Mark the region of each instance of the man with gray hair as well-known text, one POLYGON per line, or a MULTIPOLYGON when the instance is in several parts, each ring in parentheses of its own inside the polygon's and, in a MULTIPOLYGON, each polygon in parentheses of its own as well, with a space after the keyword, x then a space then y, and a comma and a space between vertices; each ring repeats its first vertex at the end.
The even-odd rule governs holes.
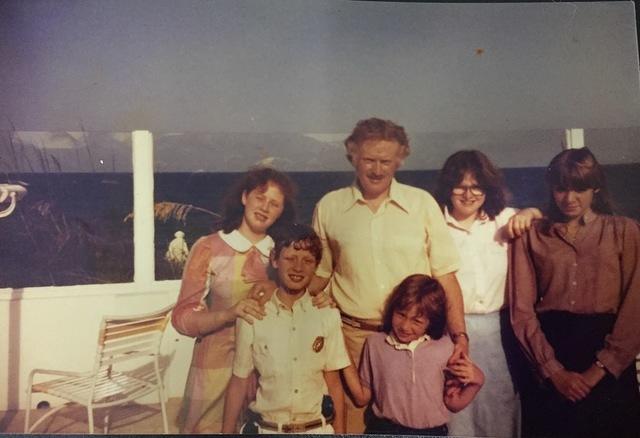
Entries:
MULTIPOLYGON (((365 337, 381 329, 381 316, 385 301, 395 286, 408 275, 418 273, 433 276, 442 284, 447 297, 448 332, 456 345, 453 358, 468 350, 468 337, 465 331, 462 296, 455 274, 459 264, 458 253, 451 239, 438 204, 427 191, 396 182, 394 175, 410 152, 409 142, 404 128, 388 120, 371 118, 359 121, 345 142, 347 157, 355 169, 355 180, 353 185, 327 193, 318 203, 314 211, 313 226, 323 242, 323 257, 310 288, 314 293, 327 287, 340 308, 346 345, 354 363, 358 367, 365 337)), ((360 433, 364 431, 364 411, 347 402, 347 433, 360 433)))

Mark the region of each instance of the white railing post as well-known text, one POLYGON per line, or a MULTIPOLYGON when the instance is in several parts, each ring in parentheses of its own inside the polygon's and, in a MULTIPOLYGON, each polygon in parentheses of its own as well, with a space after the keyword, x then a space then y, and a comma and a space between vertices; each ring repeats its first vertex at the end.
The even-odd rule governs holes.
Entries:
POLYGON ((151 132, 138 130, 132 132, 133 197, 134 225, 133 237, 134 249, 134 283, 142 285, 151 285, 155 278, 154 216, 154 186, 153 171, 154 167, 153 152, 153 138, 151 132))
POLYGON ((580 128, 570 128, 565 130, 565 145, 564 149, 577 149, 585 147, 584 140, 584 129, 580 128))

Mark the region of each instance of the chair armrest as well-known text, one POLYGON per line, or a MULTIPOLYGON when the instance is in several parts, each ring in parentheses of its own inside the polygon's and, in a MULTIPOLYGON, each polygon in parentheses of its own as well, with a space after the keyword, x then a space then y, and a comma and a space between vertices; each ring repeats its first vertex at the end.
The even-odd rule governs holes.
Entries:
POLYGON ((36 374, 44 374, 61 376, 72 377, 84 377, 89 376, 93 374, 91 371, 87 372, 78 372, 57 370, 45 369, 33 369, 29 375, 29 384, 31 385, 33 378, 36 374))

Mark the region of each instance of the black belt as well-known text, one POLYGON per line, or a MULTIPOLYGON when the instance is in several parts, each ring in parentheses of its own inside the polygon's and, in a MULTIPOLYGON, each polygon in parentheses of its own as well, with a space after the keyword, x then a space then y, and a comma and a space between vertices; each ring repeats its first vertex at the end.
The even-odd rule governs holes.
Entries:
POLYGON ((434 427, 417 429, 405 426, 395 423, 388 419, 373 416, 375 418, 370 419, 364 432, 366 434, 402 435, 440 436, 448 436, 448 428, 446 424, 434 427))
POLYGON ((370 331, 382 331, 384 325, 380 324, 373 324, 362 319, 348 315, 340 311, 342 322, 352 327, 370 331))

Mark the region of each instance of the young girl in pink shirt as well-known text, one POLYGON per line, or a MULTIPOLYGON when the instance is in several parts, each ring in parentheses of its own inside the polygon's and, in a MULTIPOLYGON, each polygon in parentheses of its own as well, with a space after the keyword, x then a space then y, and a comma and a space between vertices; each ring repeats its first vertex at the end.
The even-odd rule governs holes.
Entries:
POLYGON ((448 413, 460 411, 472 401, 484 382, 484 373, 464 354, 453 363, 446 364, 453 351, 453 344, 449 337, 444 335, 446 324, 446 299, 441 285, 434 279, 426 275, 416 274, 406 278, 394 289, 386 304, 383 316, 383 331, 369 336, 365 343, 358 374, 353 365, 344 370, 344 378, 356 404, 362 407, 372 401, 373 418, 368 421, 365 433, 393 434, 447 435, 448 413))

